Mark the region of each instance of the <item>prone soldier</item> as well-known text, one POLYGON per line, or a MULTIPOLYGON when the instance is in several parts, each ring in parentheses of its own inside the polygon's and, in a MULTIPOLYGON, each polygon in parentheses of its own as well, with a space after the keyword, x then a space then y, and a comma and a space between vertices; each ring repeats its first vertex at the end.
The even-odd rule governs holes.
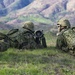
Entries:
POLYGON ((25 22, 23 27, 20 29, 14 29, 10 30, 7 34, 0 33, 0 39, 3 40, 4 40, 4 41, 0 43, 0 47, 1 49, 0 50, 3 51, 7 50, 9 47, 12 47, 20 49, 28 49, 41 48, 46 48, 47 46, 46 47, 46 42, 43 32, 39 30, 35 32, 34 29, 34 24, 32 22, 28 21, 26 22, 25 22), (5 46, 7 47, 4 47, 5 46))

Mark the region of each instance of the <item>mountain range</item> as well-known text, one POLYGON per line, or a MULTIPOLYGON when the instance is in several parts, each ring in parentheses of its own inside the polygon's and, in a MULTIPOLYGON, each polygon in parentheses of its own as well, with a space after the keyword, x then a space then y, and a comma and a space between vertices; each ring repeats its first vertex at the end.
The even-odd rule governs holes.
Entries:
POLYGON ((0 21, 6 24, 7 24, 11 25, 15 27, 16 26, 21 26, 23 22, 27 21, 28 20, 29 20, 35 23, 36 25, 36 23, 40 23, 42 24, 44 23, 48 25, 55 25, 60 18, 65 18, 69 19, 69 22, 70 20, 72 26, 75 26, 74 23, 75 25, 75 16, 74 18, 75 14, 75 1, 73 0, 1 0, 0 3, 0 21))
POLYGON ((26 6, 32 2, 34 0, 0 0, 0 16, 4 16, 11 12, 22 8, 26 6))

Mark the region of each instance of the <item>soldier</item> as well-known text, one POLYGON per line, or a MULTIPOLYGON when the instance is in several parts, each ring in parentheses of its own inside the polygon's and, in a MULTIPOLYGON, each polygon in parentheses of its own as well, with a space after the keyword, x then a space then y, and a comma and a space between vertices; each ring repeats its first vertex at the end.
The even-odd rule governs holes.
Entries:
POLYGON ((25 37, 25 41, 27 41, 27 45, 24 45, 24 43, 22 45, 24 49, 26 48, 26 49, 32 49, 36 47, 36 44, 34 40, 33 34, 34 34, 34 25, 33 22, 30 21, 27 21, 24 24, 23 29, 26 30, 24 32, 23 35, 25 37), (23 45, 24 45, 24 46, 23 45))
POLYGON ((42 48, 42 45, 45 49, 46 45, 46 41, 44 35, 42 31, 36 31, 35 33, 34 28, 34 24, 32 22, 28 21, 26 22, 25 22, 23 27, 20 29, 14 29, 10 30, 7 34, 1 33, 0 34, 0 40, 2 40, 4 41, 0 43, 0 51, 4 51, 8 49, 10 47, 12 47, 20 49, 31 49, 38 48, 42 48))
POLYGON ((57 38, 56 47, 62 50, 67 52, 68 51, 69 51, 68 47, 67 42, 63 35, 64 32, 71 28, 70 22, 66 19, 60 19, 57 24, 58 28, 58 32, 57 35, 58 37, 57 38))
POLYGON ((48 47, 46 46, 46 41, 42 31, 36 31, 36 32, 34 31, 34 24, 31 21, 28 21, 24 23, 24 26, 23 27, 24 29, 27 29, 27 31, 30 31, 28 33, 31 33, 29 35, 28 34, 25 34, 27 38, 29 37, 29 40, 28 41, 29 41, 29 45, 28 46, 31 46, 29 48, 43 48, 43 47, 48 47), (41 38, 40 35, 42 35, 41 38), (27 37, 27 35, 29 36, 27 37), (39 35, 38 34, 39 34, 39 35), (38 35, 38 36, 37 35, 38 35))

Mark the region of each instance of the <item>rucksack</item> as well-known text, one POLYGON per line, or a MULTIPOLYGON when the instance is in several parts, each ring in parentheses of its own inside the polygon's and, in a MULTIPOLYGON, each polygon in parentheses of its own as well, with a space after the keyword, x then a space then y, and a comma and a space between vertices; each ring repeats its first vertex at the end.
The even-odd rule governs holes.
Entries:
POLYGON ((70 28, 64 32, 63 35, 67 43, 68 48, 71 49, 75 49, 75 30, 72 28, 70 28))

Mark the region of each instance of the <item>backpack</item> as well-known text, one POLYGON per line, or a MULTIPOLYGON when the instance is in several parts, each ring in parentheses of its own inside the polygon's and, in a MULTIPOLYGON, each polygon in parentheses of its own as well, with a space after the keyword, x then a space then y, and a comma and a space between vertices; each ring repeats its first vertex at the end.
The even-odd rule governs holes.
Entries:
POLYGON ((67 43, 68 48, 71 49, 75 49, 75 30, 72 28, 71 28, 67 30, 63 33, 63 35, 67 43))

